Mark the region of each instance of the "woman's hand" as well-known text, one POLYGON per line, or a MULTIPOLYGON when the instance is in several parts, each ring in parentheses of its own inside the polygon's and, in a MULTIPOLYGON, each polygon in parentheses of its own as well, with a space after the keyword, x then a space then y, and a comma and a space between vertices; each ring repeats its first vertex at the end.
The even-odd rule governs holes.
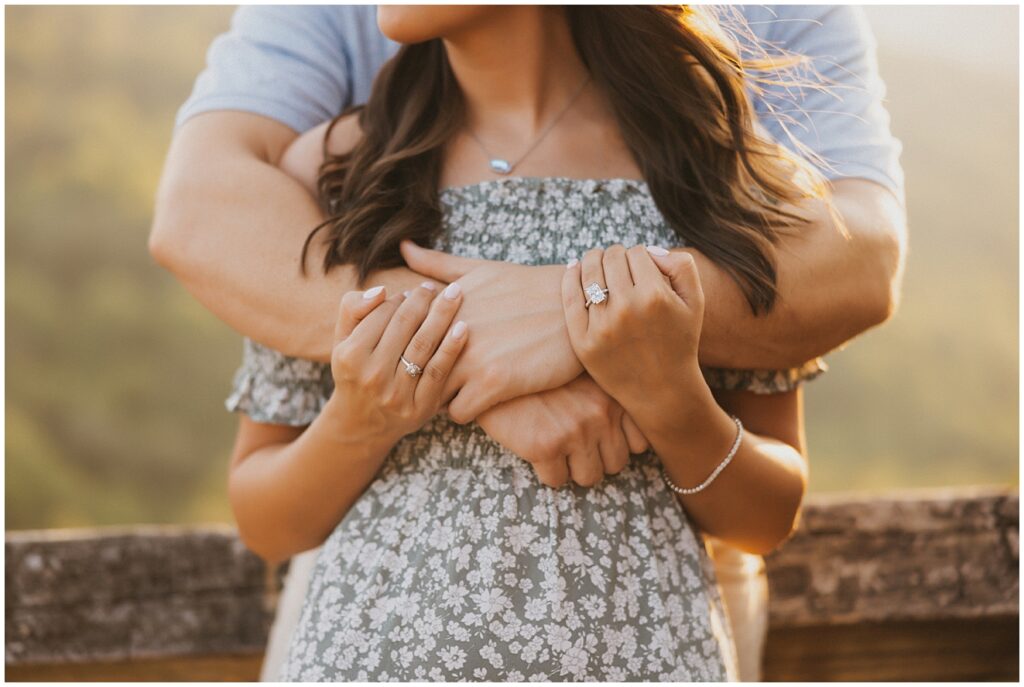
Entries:
POLYGON ((453 421, 463 423, 474 421, 480 414, 499 403, 525 395, 561 387, 580 375, 583 370, 569 343, 561 308, 557 296, 563 269, 558 265, 530 266, 506 262, 460 257, 421 247, 408 240, 401 242, 400 250, 409 267, 416 272, 447 282, 458 280, 465 293, 463 316, 474 324, 474 337, 459 360, 446 386, 447 393, 454 395, 447 412, 453 421))
POLYGON ((670 253, 662 248, 614 245, 604 250, 597 248, 588 251, 580 262, 570 262, 563 277, 563 308, 573 350, 592 378, 635 417, 661 405, 675 417, 687 409, 679 406, 680 396, 701 403, 714 402, 699 369, 697 354, 703 316, 704 298, 694 260, 687 252, 670 253), (585 307, 585 287, 593 283, 608 289, 607 300, 585 307))
POLYGON ((594 486, 607 475, 617 474, 628 464, 629 454, 644 452, 649 444, 619 404, 606 393, 585 373, 568 384, 556 389, 520 397, 500 404, 480 415, 476 420, 490 437, 531 464, 541 482, 552 487, 561 487, 570 480, 582 486, 594 486))
POLYGON ((405 435, 422 427, 444 404, 443 391, 450 372, 467 339, 467 326, 462 320, 449 328, 461 302, 460 286, 452 283, 439 295, 433 282, 426 282, 403 295, 387 298, 384 287, 374 287, 364 292, 352 291, 343 296, 335 333, 337 343, 332 351, 331 366, 336 388, 323 412, 333 418, 341 432, 350 439, 381 445, 392 445, 405 435), (400 355, 423 371, 415 376, 410 375, 400 355))

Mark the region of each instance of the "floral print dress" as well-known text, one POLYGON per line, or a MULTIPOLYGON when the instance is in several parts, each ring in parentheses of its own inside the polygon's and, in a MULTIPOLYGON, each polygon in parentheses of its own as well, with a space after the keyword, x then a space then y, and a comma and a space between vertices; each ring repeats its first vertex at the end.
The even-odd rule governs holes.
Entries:
MULTIPOLYGON (((629 467, 589 489, 572 484, 556 490, 539 483, 530 465, 489 438, 477 424, 459 425, 440 414, 393 447, 379 473, 321 547, 301 614, 279 676, 283 681, 719 681, 736 679, 735 647, 704 538, 661 478, 659 459, 651 452, 631 456, 629 467)), ((513 177, 441 190, 445 231, 435 247, 456 255, 529 264, 563 263, 594 246, 648 244, 670 247, 682 243, 660 214, 644 181, 513 177)), ((226 406, 265 423, 307 425, 317 416, 333 389, 329 365, 287 357, 246 339, 243 360, 226 406)), ((704 370, 709 386, 769 393, 788 390, 827 369, 820 359, 794 370, 752 371, 704 370)))

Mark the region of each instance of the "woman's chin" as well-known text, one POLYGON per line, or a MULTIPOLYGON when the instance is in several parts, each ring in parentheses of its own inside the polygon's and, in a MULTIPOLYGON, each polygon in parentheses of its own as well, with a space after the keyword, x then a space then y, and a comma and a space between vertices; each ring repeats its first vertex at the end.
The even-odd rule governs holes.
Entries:
POLYGON ((404 44, 412 44, 446 36, 467 27, 486 13, 498 9, 487 6, 456 5, 442 6, 420 5, 379 5, 377 12, 378 29, 390 40, 404 44))

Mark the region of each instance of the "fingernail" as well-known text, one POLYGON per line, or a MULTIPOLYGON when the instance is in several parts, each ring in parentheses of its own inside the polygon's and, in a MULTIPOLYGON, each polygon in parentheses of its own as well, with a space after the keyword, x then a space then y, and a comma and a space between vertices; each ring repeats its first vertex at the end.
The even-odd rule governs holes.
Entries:
POLYGON ((461 290, 461 288, 457 282, 452 282, 444 289, 443 294, 446 299, 453 300, 457 298, 461 290))
POLYGON ((383 285, 379 285, 371 288, 365 291, 363 295, 364 299, 368 300, 373 298, 383 291, 385 287, 383 285))
POLYGON ((579 260, 575 258, 571 258, 573 259, 570 259, 566 266, 566 269, 569 269, 578 264, 579 260))
POLYGON ((409 298, 411 293, 409 290, 407 290, 403 292, 403 295, 405 298, 409 298))
POLYGON ((648 245, 646 248, 648 252, 656 256, 667 256, 670 252, 661 247, 648 245))
POLYGON ((452 330, 452 337, 457 340, 462 338, 465 333, 467 326, 465 322, 460 320, 454 326, 452 330))
POLYGON ((436 286, 433 282, 429 281, 425 281, 420 285, 424 288, 431 291, 435 291, 436 290, 436 286))

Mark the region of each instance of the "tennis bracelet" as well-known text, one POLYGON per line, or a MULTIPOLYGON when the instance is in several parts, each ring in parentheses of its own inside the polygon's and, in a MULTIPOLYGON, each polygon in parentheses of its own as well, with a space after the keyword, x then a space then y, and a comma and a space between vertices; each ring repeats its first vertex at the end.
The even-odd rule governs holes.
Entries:
POLYGON ((730 416, 737 427, 737 434, 732 446, 727 455, 706 480, 698 486, 693 488, 683 488, 674 484, 669 477, 664 467, 662 469, 663 478, 670 489, 676 493, 681 494, 693 494, 701 491, 711 484, 718 475, 726 466, 730 462, 737 452, 741 443, 743 431, 743 427, 739 418, 735 416, 730 416))

